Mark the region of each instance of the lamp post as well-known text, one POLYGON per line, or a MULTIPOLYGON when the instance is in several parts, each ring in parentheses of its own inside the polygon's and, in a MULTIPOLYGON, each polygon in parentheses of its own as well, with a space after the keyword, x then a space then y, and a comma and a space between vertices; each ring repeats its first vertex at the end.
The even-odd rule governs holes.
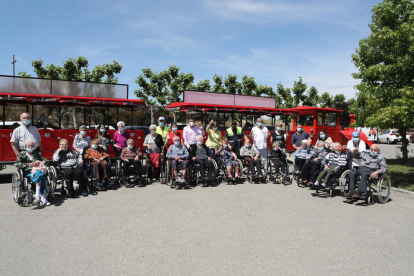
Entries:
POLYGON ((15 59, 15 55, 13 55, 13 60, 11 64, 13 64, 13 76, 15 76, 15 64, 17 61, 15 59))

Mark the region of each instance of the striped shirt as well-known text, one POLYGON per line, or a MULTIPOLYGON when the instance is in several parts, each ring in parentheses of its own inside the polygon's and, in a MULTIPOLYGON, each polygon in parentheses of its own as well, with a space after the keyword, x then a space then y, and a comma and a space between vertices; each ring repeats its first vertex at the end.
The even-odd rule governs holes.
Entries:
POLYGON ((25 148, 25 144, 29 141, 31 141, 35 143, 36 148, 40 147, 41 143, 41 138, 39 132, 37 128, 33 126, 20 126, 13 131, 12 137, 10 141, 12 143, 16 143, 19 151, 26 149, 25 148))

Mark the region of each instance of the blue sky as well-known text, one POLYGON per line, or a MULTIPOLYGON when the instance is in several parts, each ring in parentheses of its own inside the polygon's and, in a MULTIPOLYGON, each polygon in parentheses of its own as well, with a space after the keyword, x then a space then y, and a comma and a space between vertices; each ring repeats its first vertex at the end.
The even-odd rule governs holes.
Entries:
POLYGON ((279 82, 290 88, 300 75, 309 86, 315 86, 319 91, 334 94, 344 93, 347 98, 356 96, 353 86, 359 82, 351 77, 351 73, 357 71, 350 59, 360 39, 371 34, 368 25, 371 19, 371 9, 379 0, 283 0, 230 0, 118 1, 98 0, 40 1, 2 1, 1 25, 6 27, 2 29, 0 58, 0 74, 12 75, 12 54, 17 55, 16 73, 20 71, 33 72, 30 62, 40 58, 47 64, 60 64, 69 57, 86 56, 91 67, 116 60, 125 67, 119 76, 119 82, 130 84, 130 98, 137 87, 135 80, 143 68, 151 68, 156 71, 164 70, 171 64, 178 66, 182 72, 194 74, 196 80, 211 79, 214 74, 225 76, 232 74, 253 76, 257 83, 275 87, 279 82))

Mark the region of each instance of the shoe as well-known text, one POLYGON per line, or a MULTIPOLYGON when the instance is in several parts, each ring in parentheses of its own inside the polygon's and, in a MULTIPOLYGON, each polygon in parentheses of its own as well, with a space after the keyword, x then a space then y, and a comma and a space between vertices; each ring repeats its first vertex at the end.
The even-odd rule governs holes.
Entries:
POLYGON ((326 191, 326 187, 321 184, 317 187, 317 190, 322 192, 326 191))
POLYGON ((101 182, 97 182, 96 186, 101 187, 105 185, 101 182))
POLYGON ((354 198, 358 198, 361 197, 361 193, 362 192, 358 191, 354 194, 353 195, 354 198))
POLYGON ((82 196, 87 197, 88 195, 88 193, 86 192, 82 192, 82 196))
POLYGON ((111 181, 107 184, 110 186, 114 185, 115 183, 112 181, 111 181))
POLYGON ((39 197, 35 197, 33 201, 34 204, 39 203, 41 200, 40 195, 39 197))
POLYGON ((46 200, 47 201, 42 202, 42 205, 46 206, 50 206, 52 204, 50 202, 46 200))
POLYGON ((68 197, 69 198, 74 198, 74 193, 73 192, 69 192, 68 197))
POLYGON ((353 197, 354 194, 352 193, 347 193, 346 196, 349 197, 353 197))

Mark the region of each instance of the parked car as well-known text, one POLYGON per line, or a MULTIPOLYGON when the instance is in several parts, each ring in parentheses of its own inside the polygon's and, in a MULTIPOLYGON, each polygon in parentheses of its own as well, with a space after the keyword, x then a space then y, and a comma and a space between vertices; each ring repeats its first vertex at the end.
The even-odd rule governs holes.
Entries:
MULTIPOLYGON (((378 143, 386 143, 388 144, 402 142, 402 138, 398 130, 394 129, 389 129, 391 130, 386 130, 383 132, 378 137, 378 143)), ((406 135, 408 142, 409 140, 409 135, 408 134, 406 135)))
POLYGON ((414 133, 412 133, 410 137, 411 144, 412 143, 414 143, 414 133))

